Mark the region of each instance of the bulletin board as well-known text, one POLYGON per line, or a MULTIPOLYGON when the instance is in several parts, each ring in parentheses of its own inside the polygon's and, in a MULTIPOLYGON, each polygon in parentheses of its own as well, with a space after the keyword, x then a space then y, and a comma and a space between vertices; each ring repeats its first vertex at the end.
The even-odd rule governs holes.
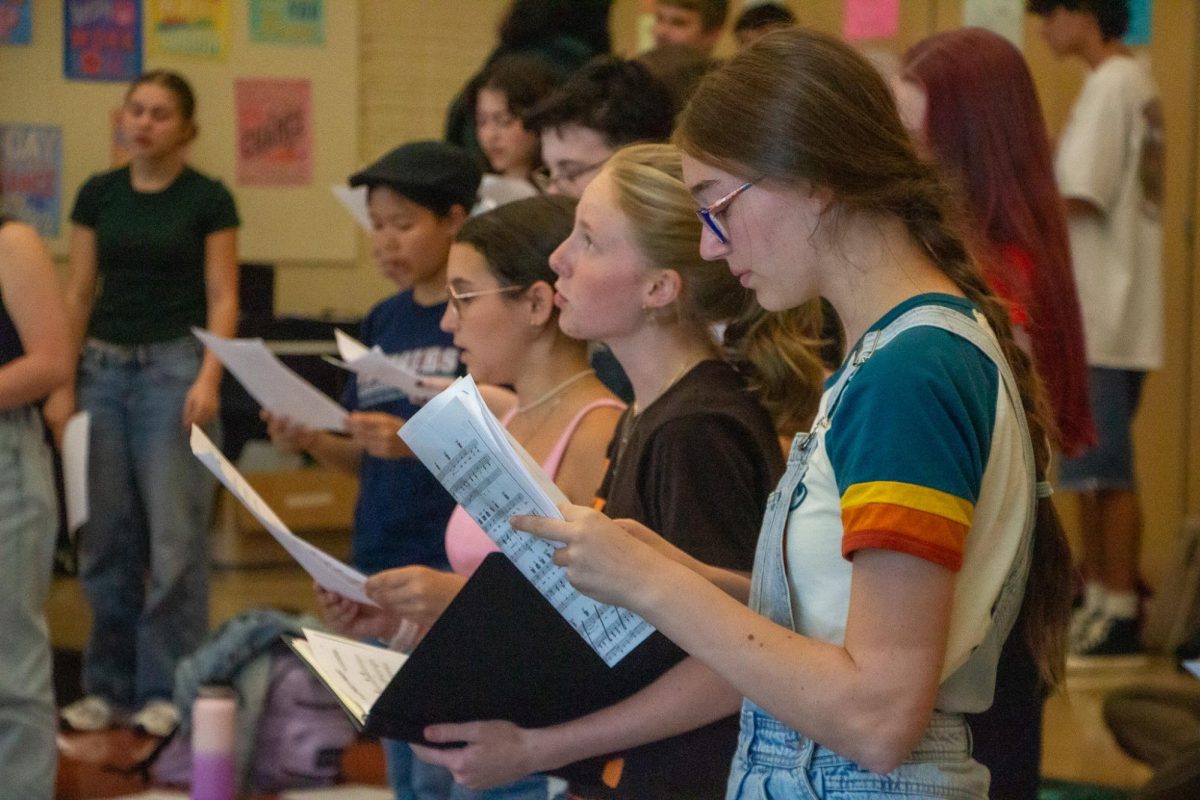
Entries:
MULTIPOLYGON (((148 42, 144 46, 143 69, 168 68, 183 73, 196 91, 198 136, 191 146, 189 161, 196 169, 222 180, 234 195, 243 224, 239 232, 239 256, 242 261, 351 262, 357 257, 356 226, 329 190, 359 166, 358 143, 358 25, 359 3, 346 0, 323 0, 324 40, 301 43, 250 40, 250 1, 226 0, 228 33, 224 58, 157 54, 148 42), (285 185, 247 185, 238 168, 238 130, 235 85, 275 80, 306 87, 311 111, 311 157, 308 169, 285 185)), ((64 76, 64 3, 60 0, 32 0, 32 35, 29 45, 0 45, 0 124, 61 127, 60 225, 58 235, 47 240, 54 254, 62 256, 68 249, 70 211, 79 186, 92 174, 113 166, 113 112, 121 105, 126 83, 67 80, 64 76)), ((143 20, 150 2, 142 0, 143 20)))

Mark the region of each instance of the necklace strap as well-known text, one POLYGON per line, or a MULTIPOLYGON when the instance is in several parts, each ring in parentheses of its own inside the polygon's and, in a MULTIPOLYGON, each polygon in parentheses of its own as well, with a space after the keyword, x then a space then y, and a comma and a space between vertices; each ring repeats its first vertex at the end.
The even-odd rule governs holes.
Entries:
POLYGON ((518 405, 514 411, 514 414, 520 414, 529 411, 546 403, 574 383, 590 375, 594 374, 594 370, 589 368, 575 374, 553 387, 538 398, 525 405, 518 405))

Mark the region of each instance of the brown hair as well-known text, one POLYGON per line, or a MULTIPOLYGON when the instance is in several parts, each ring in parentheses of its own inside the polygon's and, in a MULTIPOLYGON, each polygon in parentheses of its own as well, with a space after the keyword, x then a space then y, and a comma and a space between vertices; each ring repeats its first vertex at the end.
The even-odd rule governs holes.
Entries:
MULTIPOLYGON (((1050 454, 1040 389, 1029 358, 1013 340, 1007 309, 991 291, 966 248, 936 166, 918 157, 898 116, 889 89, 877 71, 851 47, 829 36, 796 28, 772 33, 703 81, 679 119, 675 139, 681 148, 702 160, 738 175, 753 175, 784 184, 818 186, 833 197, 823 224, 837 225, 843 214, 889 215, 901 221, 911 236, 987 319, 1016 378, 1032 439, 1038 481, 1044 477, 1050 454)), ((1066 623, 1069 613, 1070 558, 1063 532, 1049 499, 1037 500, 1031 571, 1026 586, 1020 623, 1044 680, 1054 685, 1063 674, 1066 623)))
POLYGON ((137 87, 144 84, 154 84, 164 88, 173 94, 177 102, 182 118, 189 123, 194 121, 196 102, 194 93, 188 81, 179 73, 165 69, 155 69, 143 73, 133 80, 126 91, 125 97, 126 101, 137 87))
POLYGON ((682 180, 681 155, 675 146, 663 144, 632 145, 616 152, 603 169, 611 178, 619 208, 631 225, 637 247, 650 263, 677 271, 684 286, 678 301, 659 314, 675 315, 671 320, 707 332, 714 324, 725 323, 724 349, 726 357, 742 370, 759 400, 771 414, 778 431, 793 433, 810 423, 820 396, 823 377, 822 366, 815 347, 820 325, 819 307, 815 304, 781 313, 768 313, 758 306, 751 291, 740 286, 724 261, 705 261, 699 251, 702 224, 696 214, 694 202, 682 180))

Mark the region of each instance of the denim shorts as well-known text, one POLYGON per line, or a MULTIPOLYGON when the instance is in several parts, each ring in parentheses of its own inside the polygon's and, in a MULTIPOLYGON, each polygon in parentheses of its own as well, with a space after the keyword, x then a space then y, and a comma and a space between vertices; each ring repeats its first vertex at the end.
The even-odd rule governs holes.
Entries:
POLYGON ((1132 422, 1139 405, 1145 372, 1091 366, 1088 371, 1090 399, 1098 437, 1098 444, 1075 458, 1061 458, 1058 474, 1058 486, 1065 491, 1094 491, 1108 489, 1132 489, 1135 485, 1133 465, 1132 422))

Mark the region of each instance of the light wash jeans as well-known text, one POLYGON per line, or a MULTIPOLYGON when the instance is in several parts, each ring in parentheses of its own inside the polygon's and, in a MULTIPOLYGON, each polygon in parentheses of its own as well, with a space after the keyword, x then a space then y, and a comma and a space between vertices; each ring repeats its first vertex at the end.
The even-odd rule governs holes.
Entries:
MULTIPOLYGON (((79 406, 91 414, 89 481, 90 517, 80 534, 80 576, 93 612, 93 624, 84 659, 85 692, 100 695, 119 706, 137 707, 152 699, 171 699, 176 662, 200 645, 208 630, 208 538, 214 485, 210 475, 189 449, 189 433, 181 426, 184 399, 199 370, 203 351, 193 338, 129 347, 88 341, 79 366, 79 406)), ((213 423, 208 435, 219 442, 219 426, 213 423)))
POLYGON ((44 608, 50 584, 58 522, 58 509, 50 457, 38 412, 28 407, 0 412, 0 633, 0 800, 48 800, 53 796, 57 759, 55 715, 50 646, 44 608))
POLYGON ((906 761, 887 775, 870 772, 791 729, 745 700, 741 720, 741 734, 727 789, 727 800, 762 800, 787 798, 791 800, 884 800, 888 798, 944 798, 948 800, 987 800, 990 780, 988 770, 972 759, 970 733, 961 715, 935 713, 923 737, 906 761))

